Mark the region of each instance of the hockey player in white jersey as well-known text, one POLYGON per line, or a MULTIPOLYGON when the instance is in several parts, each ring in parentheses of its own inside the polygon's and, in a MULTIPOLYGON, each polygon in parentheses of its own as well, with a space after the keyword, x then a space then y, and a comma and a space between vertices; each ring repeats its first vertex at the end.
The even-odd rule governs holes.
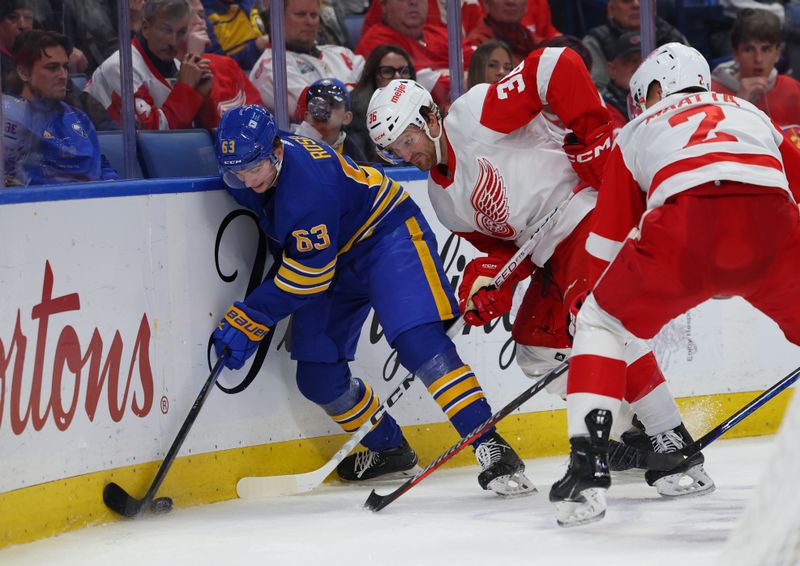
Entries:
MULTIPOLYGON (((517 344, 517 361, 526 374, 535 379, 569 356, 572 342, 568 329, 570 308, 575 309, 596 280, 589 276, 589 257, 584 249, 592 213, 606 157, 610 151, 612 130, 610 119, 580 57, 570 49, 548 48, 534 51, 500 83, 477 85, 453 103, 446 119, 442 119, 428 92, 414 81, 396 80, 374 94, 367 113, 368 130, 378 149, 429 173, 429 195, 440 222, 488 255, 473 260, 467 266, 458 292, 467 323, 480 326, 510 310, 514 284, 533 274, 511 333, 517 344), (528 265, 515 271, 516 280, 497 289, 486 285, 517 248, 531 238, 538 240, 528 265)), ((626 385, 624 396, 640 419, 654 444, 669 433, 689 437, 653 354, 642 341, 633 341, 625 351, 626 385)), ((689 481, 696 492, 714 487, 698 461, 690 470, 703 478, 703 485, 689 481)), ((564 378, 549 389, 563 397, 568 393, 564 378)), ((655 485, 661 495, 682 495, 670 485, 655 485)))
MULTIPOLYGON (((741 296, 776 322, 790 341, 800 345, 800 310, 797 299, 800 289, 796 263, 800 257, 800 215, 796 204, 800 196, 800 150, 754 105, 733 96, 709 92, 710 76, 708 64, 697 50, 672 42, 657 49, 644 62, 631 79, 631 91, 637 105, 645 112, 623 127, 608 161, 587 247, 595 262, 594 271, 603 274, 578 314, 569 373, 568 416, 571 456, 567 474, 551 488, 550 499, 556 503, 558 523, 566 527, 600 520, 606 511, 605 493, 611 482, 607 467, 608 436, 625 391, 625 344, 633 339, 650 339, 670 320, 712 297, 741 296)), ((663 450, 684 445, 684 439, 665 436, 663 450)))

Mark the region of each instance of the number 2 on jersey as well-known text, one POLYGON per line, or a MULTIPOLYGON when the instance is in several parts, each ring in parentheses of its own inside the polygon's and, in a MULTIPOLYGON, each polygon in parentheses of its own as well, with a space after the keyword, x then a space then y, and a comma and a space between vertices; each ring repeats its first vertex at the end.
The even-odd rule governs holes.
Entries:
POLYGON ((704 105, 685 110, 673 116, 669 120, 670 126, 674 127, 687 121, 693 116, 700 114, 705 114, 697 128, 690 138, 684 149, 697 144, 730 141, 739 141, 735 136, 722 132, 712 132, 725 117, 724 112, 721 107, 710 105, 704 105))

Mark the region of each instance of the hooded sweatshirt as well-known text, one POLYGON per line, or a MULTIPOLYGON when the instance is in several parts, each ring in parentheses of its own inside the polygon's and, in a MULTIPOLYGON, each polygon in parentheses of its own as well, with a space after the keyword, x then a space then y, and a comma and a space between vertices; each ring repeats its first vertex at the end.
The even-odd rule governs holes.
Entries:
MULTIPOLYGON (((800 125, 800 82, 785 75, 779 75, 774 68, 768 78, 768 90, 749 101, 772 118, 777 125, 784 129, 794 125, 800 125)), ((715 68, 712 74, 712 90, 726 94, 736 95, 740 87, 741 81, 739 67, 735 61, 730 61, 721 64, 715 68)))

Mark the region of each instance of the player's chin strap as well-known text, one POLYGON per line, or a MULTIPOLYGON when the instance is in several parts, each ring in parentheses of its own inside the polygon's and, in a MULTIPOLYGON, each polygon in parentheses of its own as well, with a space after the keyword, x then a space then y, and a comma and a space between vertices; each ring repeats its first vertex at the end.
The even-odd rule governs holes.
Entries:
POLYGON ((430 132, 429 126, 425 122, 423 129, 426 135, 434 144, 436 155, 436 166, 442 162, 442 154, 440 144, 440 140, 442 136, 444 129, 443 125, 443 121, 437 110, 437 117, 439 125, 440 133, 435 137, 433 137, 430 132))

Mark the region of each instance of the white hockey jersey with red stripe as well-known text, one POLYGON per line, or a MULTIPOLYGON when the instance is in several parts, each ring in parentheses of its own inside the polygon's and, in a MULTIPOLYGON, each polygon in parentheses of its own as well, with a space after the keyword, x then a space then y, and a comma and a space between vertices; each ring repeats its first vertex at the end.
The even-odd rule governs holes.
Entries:
POLYGON ((433 167, 429 179, 429 195, 440 221, 452 231, 463 233, 475 232, 520 246, 536 232, 539 241, 532 255, 533 262, 541 266, 552 254, 555 248, 594 206, 598 193, 581 183, 562 148, 564 133, 569 128, 582 138, 611 121, 581 59, 574 51, 562 48, 548 48, 534 51, 501 83, 477 85, 452 104, 444 123, 448 146, 448 168, 433 167))
MULTIPOLYGON (((133 37, 131 53, 133 77, 134 107, 138 129, 161 130, 191 128, 194 119, 205 100, 196 90, 189 86, 164 77, 149 60, 137 37, 133 37)), ((118 50, 102 63, 94 72, 84 89, 102 104, 116 122, 121 123, 122 92, 120 62, 118 50)), ((174 64, 179 68, 181 63, 176 59, 174 64)))
POLYGON ((592 232, 587 241, 587 251, 600 260, 597 267, 602 270, 615 257, 631 230, 638 225, 643 214, 664 204, 667 199, 684 191, 715 181, 731 181, 789 191, 797 201, 800 194, 800 153, 766 115, 748 102, 727 94, 704 92, 667 97, 627 124, 620 132, 606 166, 592 232))

